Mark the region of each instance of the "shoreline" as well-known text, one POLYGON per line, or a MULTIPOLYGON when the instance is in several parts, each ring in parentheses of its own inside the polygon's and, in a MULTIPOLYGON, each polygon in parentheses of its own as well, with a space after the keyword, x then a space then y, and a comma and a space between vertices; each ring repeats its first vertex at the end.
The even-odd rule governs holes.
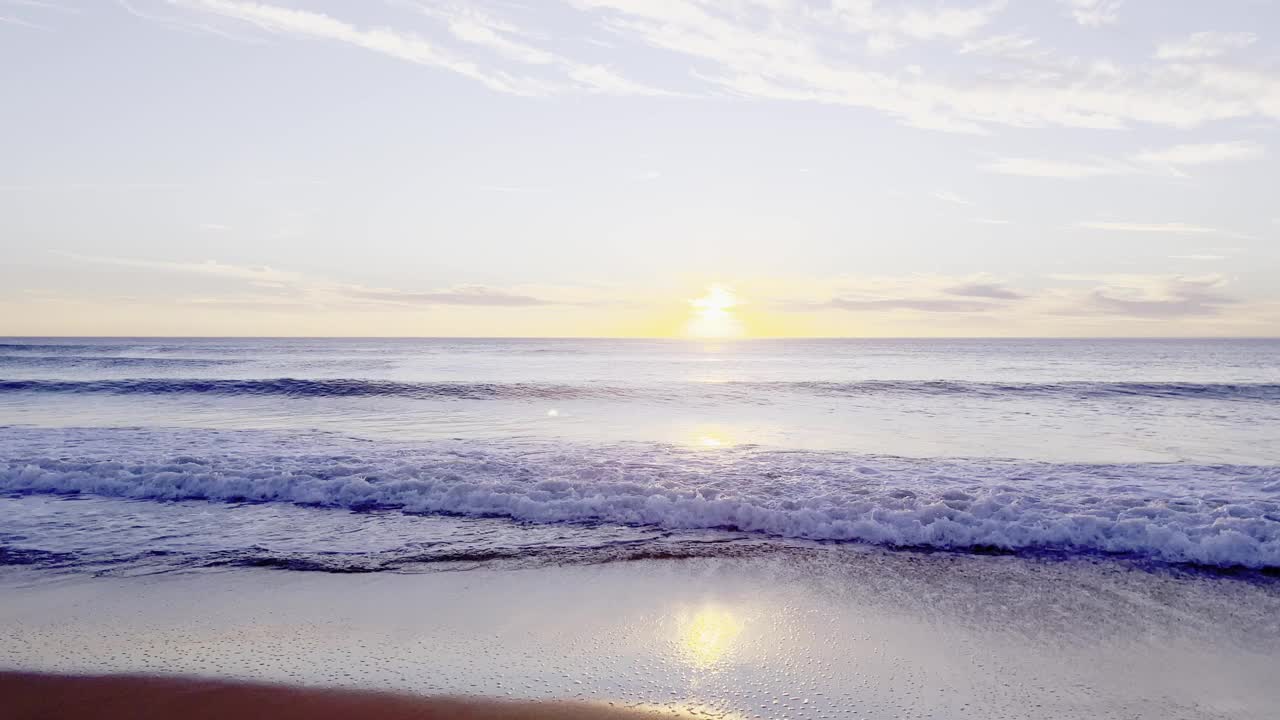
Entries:
POLYGON ((700 713, 703 718, 813 718, 854 713, 853 717, 1004 717, 1268 718, 1280 699, 1271 670, 1280 660, 1280 584, 1154 573, 1105 562, 1038 562, 1008 556, 959 556, 863 551, 809 557, 691 558, 513 569, 473 566, 415 574, 382 573, 345 575, 260 569, 238 569, 122 577, 67 576, 34 571, 0 574, 6 604, 0 608, 0 669, 65 673, 163 674, 424 695, 616 703, 617 707, 700 713))

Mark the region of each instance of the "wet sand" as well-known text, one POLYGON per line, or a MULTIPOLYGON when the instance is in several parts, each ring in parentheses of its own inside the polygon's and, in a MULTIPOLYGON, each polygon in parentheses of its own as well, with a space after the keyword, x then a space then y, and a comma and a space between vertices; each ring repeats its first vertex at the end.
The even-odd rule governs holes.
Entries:
POLYGON ((1280 701, 1280 584, 1273 579, 1138 568, 1119 563, 848 549, 813 549, 754 557, 659 560, 523 569, 470 563, 419 574, 334 574, 247 569, 120 577, 61 576, 10 568, 0 575, 0 669, 64 673, 178 675, 442 696, 584 701, 615 708, 680 710, 714 718, 1273 718, 1280 701))
POLYGON ((426 698, 400 693, 279 686, 199 679, 126 676, 67 676, 0 672, 0 695, 4 705, 2 716, 13 720, 208 720, 267 717, 277 720, 349 720, 356 717, 371 720, 655 720, 675 715, 623 710, 582 704, 497 701, 457 698, 426 698))

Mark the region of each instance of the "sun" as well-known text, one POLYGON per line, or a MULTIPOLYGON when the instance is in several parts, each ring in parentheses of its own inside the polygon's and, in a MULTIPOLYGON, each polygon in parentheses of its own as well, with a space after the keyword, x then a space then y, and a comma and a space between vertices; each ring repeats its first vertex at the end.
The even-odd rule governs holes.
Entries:
POLYGON ((689 301, 693 314, 686 327, 686 334, 692 337, 705 338, 730 338, 742 336, 744 328, 740 319, 734 311, 743 302, 728 288, 717 283, 708 287, 702 296, 689 301))

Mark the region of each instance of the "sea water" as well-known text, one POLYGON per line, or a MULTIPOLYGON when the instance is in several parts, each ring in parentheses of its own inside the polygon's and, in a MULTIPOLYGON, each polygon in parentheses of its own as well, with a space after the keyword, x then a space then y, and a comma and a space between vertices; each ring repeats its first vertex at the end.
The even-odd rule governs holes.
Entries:
POLYGON ((754 340, 714 343, 680 340, 404 339, 0 339, 0 562, 75 573, 245 564, 321 570, 384 570, 498 558, 544 562, 716 553, 810 542, 1068 557, 1085 555, 1218 568, 1280 569, 1280 340, 754 340))

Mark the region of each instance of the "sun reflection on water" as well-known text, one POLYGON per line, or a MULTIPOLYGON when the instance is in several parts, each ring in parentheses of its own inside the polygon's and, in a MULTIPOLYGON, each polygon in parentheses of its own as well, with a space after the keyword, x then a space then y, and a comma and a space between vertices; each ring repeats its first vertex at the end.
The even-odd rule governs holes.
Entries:
POLYGON ((682 434, 684 438, 682 443, 695 449, 709 449, 730 448, 740 444, 733 433, 721 425, 703 424, 693 426, 686 426, 682 434))
POLYGON ((687 662, 697 668, 709 668, 714 666, 733 650, 735 643, 743 628, 743 624, 740 618, 728 610, 717 607, 706 607, 691 615, 680 618, 680 645, 681 653, 687 662))

